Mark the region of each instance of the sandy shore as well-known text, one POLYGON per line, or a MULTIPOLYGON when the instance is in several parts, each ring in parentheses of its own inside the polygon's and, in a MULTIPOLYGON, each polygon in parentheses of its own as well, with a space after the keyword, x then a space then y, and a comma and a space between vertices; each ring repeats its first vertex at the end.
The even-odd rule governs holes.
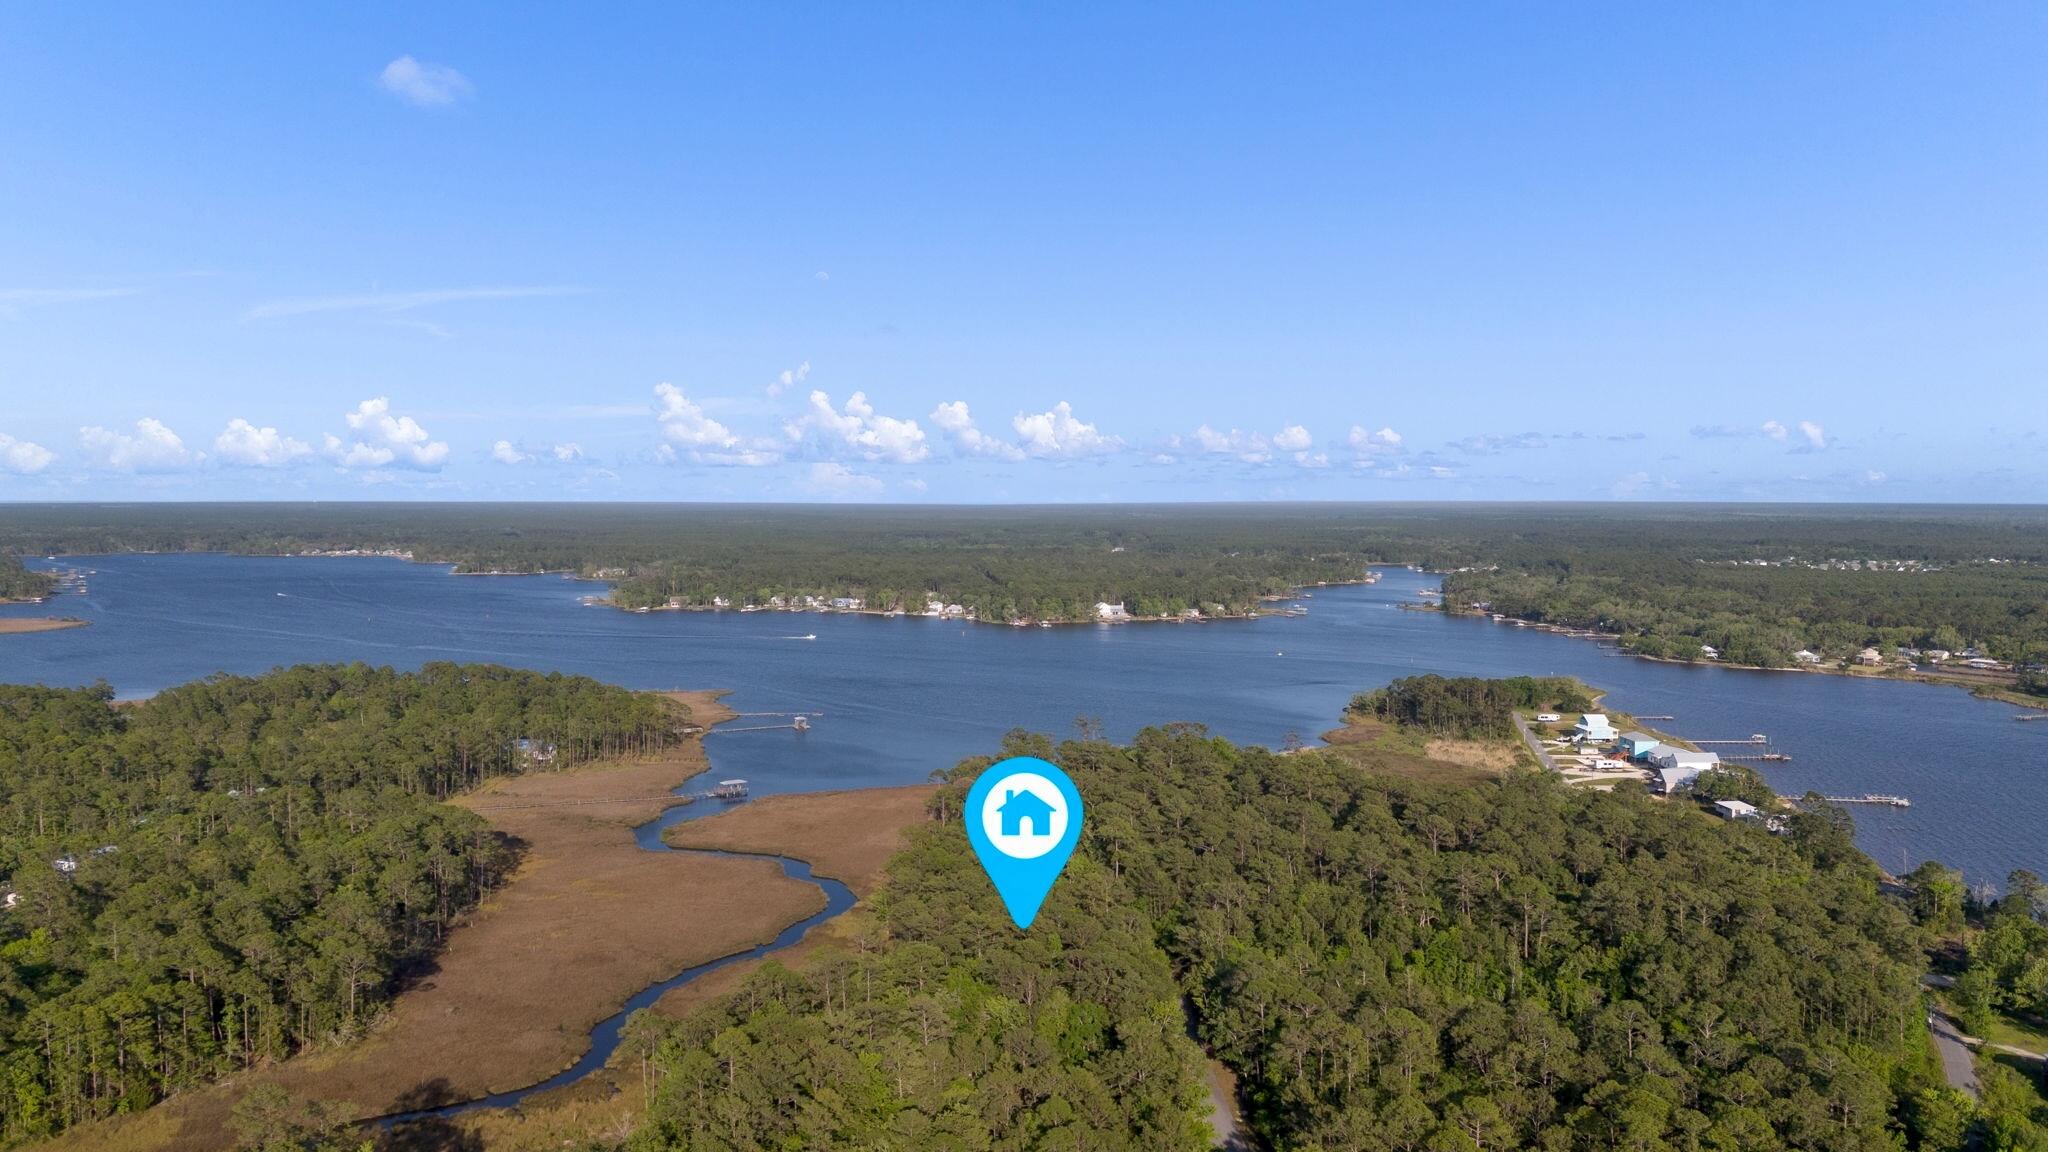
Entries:
POLYGON ((74 618, 46 617, 0 617, 0 635, 36 633, 88 626, 88 621, 74 618))
MULTIPOLYGON (((404 993, 366 1039, 167 1101, 137 1116, 76 1128, 46 1146, 69 1149, 165 1149, 195 1152, 231 1147, 227 1118, 240 1095, 259 1080, 274 1080, 296 1095, 331 1100, 355 1115, 377 1115, 428 1095, 451 1101, 533 1083, 569 1065, 586 1050, 589 1029, 639 990, 687 967, 766 941, 824 904, 817 887, 789 879, 773 863, 642 851, 629 832, 673 803, 664 793, 708 767, 701 741, 691 740, 660 759, 503 779, 458 801, 525 845, 525 857, 512 879, 452 933, 434 971, 404 993)), ((730 716, 711 694, 683 694, 701 724, 730 716)), ((839 863, 853 873, 872 866, 863 852, 852 849, 839 863)))

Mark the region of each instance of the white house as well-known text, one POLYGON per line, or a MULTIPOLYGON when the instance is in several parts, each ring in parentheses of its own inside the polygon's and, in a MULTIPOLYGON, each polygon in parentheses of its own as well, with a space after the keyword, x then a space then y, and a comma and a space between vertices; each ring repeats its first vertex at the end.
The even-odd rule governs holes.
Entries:
POLYGON ((1718 660, 1720 655, 1717 649, 1710 645, 1703 644, 1700 649, 1700 658, 1707 660, 1718 660))
POLYGON ((1096 615, 1099 621, 1118 621, 1131 619, 1122 601, 1113 604, 1106 602, 1098 602, 1095 606, 1096 615))
POLYGON ((1616 735, 1606 715, 1602 714, 1582 714, 1580 721, 1574 726, 1574 733, 1581 741, 1607 742, 1615 739, 1616 735))
POLYGON ((1755 820, 1759 814, 1757 809, 1749 803, 1738 800, 1717 800, 1713 806, 1717 815, 1729 820, 1755 820))
POLYGON ((1924 651, 1925 658, 1929 661, 1937 664, 1945 662, 1951 658, 1952 654, 1949 650, 1935 648, 1924 651))
POLYGON ((1794 661, 1800 664, 1810 665, 1820 663, 1820 656, 1810 650, 1802 649, 1794 653, 1794 661))
POLYGON ((1672 747, 1660 746, 1650 752, 1648 759, 1653 771, 1653 787, 1660 793, 1668 794, 1680 787, 1690 783, 1701 774, 1718 766, 1720 762, 1717 754, 1709 752, 1699 752, 1672 747))
POLYGON ((1871 666, 1881 665, 1883 661, 1883 655, 1875 648, 1867 647, 1860 652, 1857 657, 1857 662, 1862 665, 1871 666))

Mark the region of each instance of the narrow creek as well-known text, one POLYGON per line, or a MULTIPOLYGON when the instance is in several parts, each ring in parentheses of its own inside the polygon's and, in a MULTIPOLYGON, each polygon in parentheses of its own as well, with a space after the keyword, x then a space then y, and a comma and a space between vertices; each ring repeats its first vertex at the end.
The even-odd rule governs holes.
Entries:
MULTIPOLYGON (((655 1003, 665 993, 728 966, 771 954, 799 942, 808 930, 848 910, 856 897, 842 882, 814 875, 808 862, 784 856, 708 850, 671 848, 663 838, 667 828, 729 810, 734 805, 702 801, 669 808, 658 817, 632 829, 637 846, 650 852, 686 852, 698 855, 773 861, 789 878, 815 885, 826 895, 825 908, 783 929, 773 940, 702 963, 644 988, 629 998, 618 1012, 592 1027, 586 1053, 568 1068, 534 1084, 444 1106, 390 1114, 372 1120, 380 1130, 423 1121, 446 1119, 475 1110, 514 1107, 533 1096, 572 1084, 605 1066, 622 1041, 626 1024, 632 1014, 655 1003)), ((676 787, 676 794, 683 794, 710 770, 676 787)))

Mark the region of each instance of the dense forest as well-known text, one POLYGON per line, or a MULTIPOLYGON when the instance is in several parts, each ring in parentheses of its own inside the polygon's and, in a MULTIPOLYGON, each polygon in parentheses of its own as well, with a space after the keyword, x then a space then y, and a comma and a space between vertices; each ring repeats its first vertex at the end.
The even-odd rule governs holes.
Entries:
POLYGON ((1477 739, 1511 740, 1517 735, 1513 717, 1516 710, 1549 709, 1562 713, 1583 712, 1593 709, 1594 702, 1580 683, 1570 677, 1451 678, 1430 674, 1394 680, 1385 687, 1356 695, 1347 707, 1347 713, 1422 730, 1430 735, 1477 739))
POLYGON ((114 705, 107 690, 0 686, 0 867, 5 889, 0 932, 0 1138, 13 1141, 152 1102, 182 1088, 360 1030, 379 1010, 409 966, 436 950, 452 921, 506 874, 513 857, 479 817, 436 801, 494 776, 661 746, 675 737, 682 717, 669 702, 576 678, 491 667, 435 664, 411 674, 359 665, 298 667, 255 678, 220 677, 170 690, 134 707, 114 705))
POLYGON ((1575 791, 1542 774, 1520 773, 1478 788, 1445 788, 1367 772, 1334 755, 1234 747, 1191 724, 1143 731, 1130 747, 1012 734, 1003 751, 1055 758, 1090 799, 1082 846, 1030 934, 1010 932, 956 821, 967 785, 989 760, 962 763, 935 804, 954 820, 925 828, 893 863, 872 934, 800 973, 769 964, 733 996, 680 1023, 651 1023, 656 1102, 632 1149, 877 1148, 1188 1148, 1193 1057, 1178 1040, 1175 988, 1193 1004, 1196 1035, 1239 1076, 1250 1125, 1269 1147, 1324 1150, 1517 1149, 1960 1149, 1995 1120, 2016 1141, 2042 1137, 2022 1096, 2002 1097, 1995 1117, 1942 1086, 1921 1014, 1922 931, 1859 851, 1839 810, 1799 815, 1783 838, 1632 789, 1575 791))
POLYGON ((25 568, 18 557, 0 552, 0 603, 15 600, 28 600, 48 595, 54 586, 54 580, 46 574, 25 568))
POLYGON ((959 604, 985 620, 1086 618, 1097 601, 1121 601, 1136 615, 1245 610, 1296 585, 1357 579, 1368 564, 1414 564, 1445 572, 1449 604, 1483 603, 1519 617, 1617 631, 1645 654, 1688 657, 1710 643, 1730 662, 1782 666, 1802 646, 1836 659, 1872 644, 1981 648, 2004 661, 2033 662, 2048 654, 2048 509, 1953 506, 1275 504, 1034 507, 486 504, 0 505, 0 549, 36 553, 203 549, 267 553, 360 549, 397 551, 471 571, 570 571, 614 581, 617 601, 627 607, 856 597, 869 608, 918 610, 928 598, 959 604))
POLYGON ((1630 547, 1609 551, 1587 548, 1519 568, 1453 573, 1444 582, 1447 602, 1485 605, 1492 611, 1535 621, 1616 632, 1631 649, 1647 655, 1693 659, 1709 644, 1725 662, 1783 668, 1802 647, 1831 662, 1845 661, 1869 645, 1888 655, 1899 646, 1959 651, 1974 647, 2008 664, 2048 661, 2048 565, 1957 561, 1936 570, 1880 570, 1708 563, 1686 554, 1630 547))

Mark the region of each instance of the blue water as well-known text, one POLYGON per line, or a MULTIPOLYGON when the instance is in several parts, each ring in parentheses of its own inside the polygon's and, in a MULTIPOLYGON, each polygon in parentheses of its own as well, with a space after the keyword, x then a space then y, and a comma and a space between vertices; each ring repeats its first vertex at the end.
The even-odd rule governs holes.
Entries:
POLYGON ((757 794, 915 782, 967 755, 989 752, 1012 726, 1069 735, 1078 716, 1097 718, 1111 738, 1166 721, 1199 721, 1232 740, 1277 745, 1292 733, 1311 739, 1332 725, 1351 694, 1418 671, 1478 675, 1571 674, 1609 690, 1616 709, 1679 717, 1659 725, 1696 740, 1766 734, 1795 761, 1763 768, 1780 792, 1897 793, 1912 798, 1912 809, 1855 808, 1860 844, 1888 869, 1935 857, 1962 868, 1972 883, 2001 881, 2015 867, 2048 872, 2048 723, 2014 723, 2016 709, 1943 686, 1665 664, 1614 656, 1590 642, 1473 619, 1397 610, 1435 578, 1396 569, 1375 586, 1318 589, 1303 601, 1309 616, 1183 625, 1155 624, 1021 629, 913 618, 767 613, 625 613, 578 603, 601 586, 559 577, 452 577, 445 568, 382 559, 254 558, 213 555, 131 555, 69 559, 47 567, 92 568, 88 593, 0 613, 80 615, 92 628, 0 638, 0 681, 82 684, 105 678, 124 696, 138 696, 222 670, 247 674, 294 662, 354 660, 412 668, 431 660, 484 661, 578 673, 637 688, 729 688, 739 711, 822 711, 810 732, 713 733, 708 743, 719 774, 749 777, 757 794))

